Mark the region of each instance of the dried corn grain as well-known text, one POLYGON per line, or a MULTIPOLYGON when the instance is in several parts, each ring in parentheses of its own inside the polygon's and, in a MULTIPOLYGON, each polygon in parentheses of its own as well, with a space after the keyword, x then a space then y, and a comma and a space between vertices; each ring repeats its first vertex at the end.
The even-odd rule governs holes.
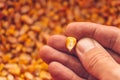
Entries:
POLYGON ((72 37, 67 37, 66 40, 66 46, 69 51, 70 51, 75 47, 77 39, 76 41, 76 38, 72 37))

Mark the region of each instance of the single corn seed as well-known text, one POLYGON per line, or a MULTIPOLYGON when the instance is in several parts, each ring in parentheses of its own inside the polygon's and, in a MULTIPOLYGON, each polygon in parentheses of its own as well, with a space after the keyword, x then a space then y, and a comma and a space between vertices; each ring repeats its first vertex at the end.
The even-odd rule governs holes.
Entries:
POLYGON ((77 41, 76 38, 72 37, 67 37, 66 40, 66 46, 69 51, 71 51, 74 47, 75 46, 77 41))
POLYGON ((29 72, 25 72, 25 74, 24 74, 27 79, 31 80, 35 77, 29 72))

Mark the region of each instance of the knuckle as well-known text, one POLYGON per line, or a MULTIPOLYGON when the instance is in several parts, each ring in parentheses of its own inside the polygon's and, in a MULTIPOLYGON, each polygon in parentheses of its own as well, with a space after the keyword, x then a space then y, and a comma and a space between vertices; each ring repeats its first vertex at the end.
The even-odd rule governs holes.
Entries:
POLYGON ((104 59, 108 60, 110 56, 105 53, 104 51, 99 50, 97 51, 92 53, 90 57, 89 55, 87 58, 87 64, 88 62, 87 66, 87 70, 88 69, 91 71, 95 71, 96 69, 97 68, 101 65, 105 63, 104 61, 106 60, 104 59))

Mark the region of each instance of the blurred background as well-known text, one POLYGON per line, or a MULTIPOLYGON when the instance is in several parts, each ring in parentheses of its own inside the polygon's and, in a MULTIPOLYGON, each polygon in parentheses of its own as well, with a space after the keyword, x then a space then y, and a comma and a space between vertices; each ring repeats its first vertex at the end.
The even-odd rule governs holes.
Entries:
POLYGON ((39 56, 38 54, 41 47, 46 44, 47 40, 51 35, 56 34, 63 34, 64 30, 69 23, 77 21, 78 22, 94 22, 100 24, 110 25, 113 26, 120 27, 120 0, 0 0, 0 80, 52 80, 52 78, 47 70, 48 66, 44 61, 37 56, 39 56))

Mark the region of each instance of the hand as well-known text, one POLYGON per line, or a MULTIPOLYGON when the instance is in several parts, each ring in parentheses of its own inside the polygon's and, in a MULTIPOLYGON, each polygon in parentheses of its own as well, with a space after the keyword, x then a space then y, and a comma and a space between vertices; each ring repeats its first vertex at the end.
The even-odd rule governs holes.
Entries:
MULTIPOLYGON (((89 78, 91 78, 91 77, 84 69, 81 64, 80 61, 81 60, 84 66, 87 70, 90 73, 96 77, 96 78, 101 79, 100 77, 95 75, 96 73, 91 71, 95 71, 91 69, 88 69, 85 64, 88 62, 85 63, 86 59, 84 60, 84 56, 83 59, 78 51, 77 54, 79 58, 78 58, 74 56, 68 54, 70 54, 67 50, 65 46, 65 41, 66 37, 64 36, 57 35, 52 37, 51 37, 48 42, 48 46, 43 47, 40 51, 40 55, 46 62, 50 63, 49 66, 49 70, 52 75, 55 79, 56 80, 80 80, 84 78, 90 80, 94 80, 89 78)), ((114 27, 107 27, 102 25, 91 23, 73 23, 69 25, 68 26, 66 30, 66 35, 69 36, 73 36, 77 38, 80 42, 85 40, 87 39, 82 39, 81 41, 81 38, 85 37, 89 37, 94 39, 100 43, 106 49, 102 48, 101 46, 100 51, 104 51, 102 53, 106 54, 110 57, 110 61, 108 58, 107 62, 105 61, 102 62, 106 63, 111 63, 111 58, 114 63, 112 64, 117 64, 114 66, 118 65, 111 57, 108 53, 109 52, 118 63, 120 63, 120 59, 118 55, 120 52, 120 45, 119 47, 120 42, 119 38, 120 30, 114 27), (109 51, 105 51, 105 49, 108 50, 109 51)), ((101 56, 100 59, 98 53, 95 53, 98 56, 91 56, 89 53, 89 56, 94 58, 92 60, 96 60, 96 58, 97 57, 98 61, 97 62, 104 60, 105 56, 101 56)), ((118 75, 119 69, 114 68, 113 67, 114 71, 110 68, 110 70, 108 66, 106 66, 109 70, 113 72, 112 75, 117 69, 117 73, 118 75)), ((102 77, 102 79, 105 78, 103 79, 110 77, 110 74, 109 72, 109 76, 108 76, 104 74, 102 77)), ((97 73, 99 75, 104 73, 104 68, 102 71, 98 72, 97 73)), ((91 63, 92 67, 93 66, 96 64, 92 64, 93 61, 91 63)), ((73 52, 76 54, 76 53, 74 50, 73 52)), ((91 59, 90 57, 90 60, 87 61, 91 61, 91 59)), ((99 66, 102 68, 102 65, 99 66)), ((96 72, 97 70, 96 69, 98 66, 95 69, 96 72)), ((96 42, 95 42, 95 43, 99 44, 96 42)), ((109 80, 113 78, 108 79, 109 80)), ((76 48, 78 47, 77 45, 76 48)), ((94 48, 93 51, 94 52, 94 48)), ((97 50, 96 48, 95 50, 97 50)), ((90 68, 92 68, 91 66, 90 68)), ((105 71, 106 73, 106 70, 105 71)))

